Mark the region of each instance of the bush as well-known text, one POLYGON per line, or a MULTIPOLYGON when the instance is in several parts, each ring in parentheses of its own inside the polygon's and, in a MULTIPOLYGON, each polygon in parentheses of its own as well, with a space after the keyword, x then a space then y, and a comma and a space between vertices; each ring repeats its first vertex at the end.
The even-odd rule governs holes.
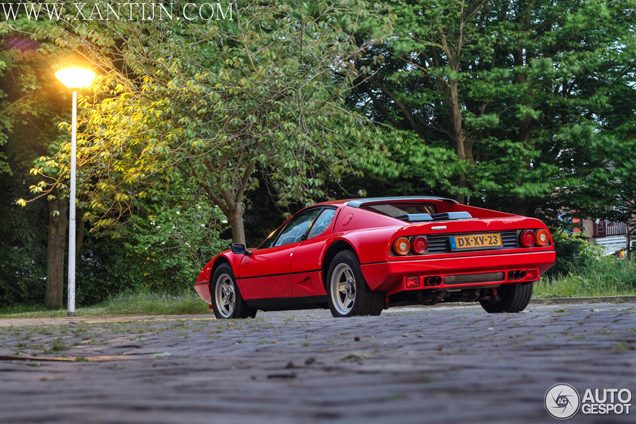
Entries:
POLYGON ((567 275, 570 273, 578 274, 583 269, 597 264, 602 255, 602 248, 587 241, 586 236, 582 233, 577 233, 569 234, 563 231, 557 231, 552 234, 555 245, 556 257, 555 265, 546 273, 546 277, 554 277, 560 275, 567 275))
POLYGON ((125 245, 129 263, 136 268, 130 271, 139 285, 145 288, 172 293, 180 291, 185 288, 191 289, 200 271, 210 259, 220 252, 229 248, 231 241, 219 237, 224 217, 218 208, 202 202, 164 209, 155 215, 150 215, 146 218, 137 218, 127 233, 125 245))
POLYGON ((535 284, 534 297, 585 297, 631 295, 636 294, 636 261, 621 260, 613 256, 607 256, 588 261, 585 266, 567 274, 558 274, 551 277, 542 277, 541 281, 535 284))
MULTIPOLYGON (((142 286, 137 278, 138 265, 126 250, 124 240, 110 237, 105 235, 92 235, 85 237, 80 256, 76 263, 77 268, 76 273, 76 301, 78 306, 85 306, 97 304, 123 291, 130 290, 139 290, 142 286)), ((64 299, 66 299, 67 284, 65 279, 64 289, 65 289, 64 299)))

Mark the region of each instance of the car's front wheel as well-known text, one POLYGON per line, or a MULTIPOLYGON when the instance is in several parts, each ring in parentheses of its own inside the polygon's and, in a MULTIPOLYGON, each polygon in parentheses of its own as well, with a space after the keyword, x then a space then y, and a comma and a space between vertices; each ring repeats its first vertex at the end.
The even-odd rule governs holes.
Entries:
POLYGON ((233 272, 229 264, 222 264, 214 272, 210 285, 212 296, 212 304, 215 316, 219 319, 252 318, 256 317, 256 309, 248 306, 243 299, 235 280, 233 272))
POLYGON ((505 312, 512 313, 519 312, 526 308, 532 296, 533 286, 533 282, 521 284, 522 283, 506 284, 499 287, 499 299, 495 301, 484 299, 479 301, 484 310, 490 313, 500 313, 505 312))
POLYGON ((384 306, 385 298, 385 294, 371 291, 363 277, 358 259, 353 252, 346 250, 336 255, 330 265, 327 278, 328 303, 333 316, 336 317, 348 317, 356 315, 380 315, 384 306))

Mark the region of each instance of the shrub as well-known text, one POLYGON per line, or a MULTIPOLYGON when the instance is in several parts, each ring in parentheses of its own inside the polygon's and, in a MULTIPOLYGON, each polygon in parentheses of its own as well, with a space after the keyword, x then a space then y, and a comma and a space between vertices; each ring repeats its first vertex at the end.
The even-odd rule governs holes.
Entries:
POLYGON ((192 287, 198 274, 207 262, 218 253, 229 248, 231 241, 219 237, 224 217, 218 208, 202 202, 164 209, 155 215, 150 215, 146 218, 137 218, 127 233, 125 245, 129 262, 137 268, 130 271, 135 274, 135 279, 145 288, 173 292, 192 287))
POLYGON ((556 259, 555 264, 546 274, 547 277, 554 277, 558 275, 567 275, 570 273, 578 273, 584 268, 596 265, 599 259, 602 255, 602 248, 587 241, 584 233, 577 233, 569 234, 563 231, 557 231, 551 234, 555 243, 556 259))

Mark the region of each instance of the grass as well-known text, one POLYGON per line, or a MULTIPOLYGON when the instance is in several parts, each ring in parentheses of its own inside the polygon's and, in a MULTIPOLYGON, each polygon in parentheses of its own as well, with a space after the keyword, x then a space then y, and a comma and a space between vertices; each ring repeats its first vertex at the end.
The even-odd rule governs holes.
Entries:
MULTIPOLYGON (((636 261, 618 260, 612 257, 606 257, 566 275, 549 278, 545 277, 535 284, 533 298, 588 297, 631 295, 636 295, 636 261)), ((155 315, 210 314, 208 306, 193 289, 186 289, 175 295, 156 293, 150 291, 137 293, 123 293, 113 297, 99 305, 77 308, 76 313, 78 317, 101 315, 132 315, 136 314, 155 315)), ((36 318, 65 317, 67 313, 66 309, 48 310, 39 305, 16 305, 0 308, 0 318, 36 318)))
POLYGON ((585 297, 636 295, 636 261, 619 260, 612 257, 607 257, 580 269, 576 273, 570 272, 568 275, 542 279, 534 285, 533 298, 585 297))
MULTIPOLYGON (((113 297, 99 305, 87 307, 77 307, 75 316, 116 315, 127 314, 162 315, 201 314, 209 314, 208 305, 193 290, 187 289, 175 295, 163 294, 151 292, 131 293, 123 293, 113 297)), ((61 309, 49 310, 39 305, 16 305, 0 308, 0 318, 42 318, 63 317, 67 316, 67 309, 61 309)))

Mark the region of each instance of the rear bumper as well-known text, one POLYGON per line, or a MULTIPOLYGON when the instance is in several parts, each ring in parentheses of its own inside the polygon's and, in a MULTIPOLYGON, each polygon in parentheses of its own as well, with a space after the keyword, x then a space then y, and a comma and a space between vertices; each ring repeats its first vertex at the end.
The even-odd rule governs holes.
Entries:
MULTIPOLYGON (((516 270, 537 269, 539 275, 547 271, 554 263, 556 256, 554 250, 537 252, 461 257, 429 259, 403 260, 360 265, 365 279, 371 290, 391 294, 406 290, 432 288, 438 289, 443 288, 454 289, 487 285, 488 283, 499 284, 519 282, 508 278, 508 272, 516 270), (496 274, 504 272, 503 279, 497 278, 493 281, 485 281, 481 280, 477 283, 456 283, 448 284, 444 281, 446 276, 455 275, 486 274, 496 274), (423 283, 426 277, 439 276, 442 280, 440 284, 434 287, 425 287, 423 283), (406 287, 406 281, 407 277, 419 277, 422 282, 419 287, 406 287)), ((538 277, 525 279, 522 281, 536 281, 538 277)))

